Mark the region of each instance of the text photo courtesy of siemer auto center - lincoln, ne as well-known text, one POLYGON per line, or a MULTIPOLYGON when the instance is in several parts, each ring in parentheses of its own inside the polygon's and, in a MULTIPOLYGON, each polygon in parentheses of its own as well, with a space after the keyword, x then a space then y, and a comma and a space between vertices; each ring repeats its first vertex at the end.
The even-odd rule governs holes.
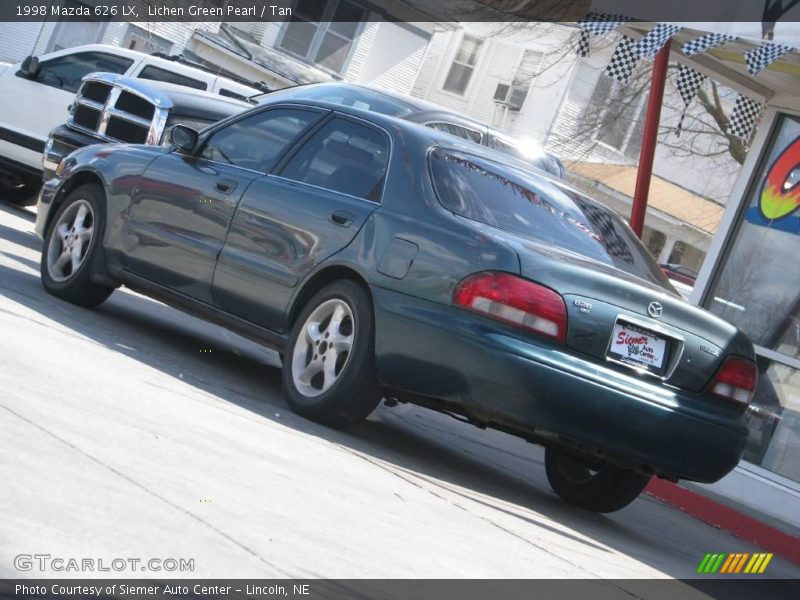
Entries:
POLYGON ((142 598, 687 598, 797 598, 800 590, 800 38, 798 0, 711 0, 703 3, 612 0, 2 0, 0 15, 0 597, 25 599, 142 598))

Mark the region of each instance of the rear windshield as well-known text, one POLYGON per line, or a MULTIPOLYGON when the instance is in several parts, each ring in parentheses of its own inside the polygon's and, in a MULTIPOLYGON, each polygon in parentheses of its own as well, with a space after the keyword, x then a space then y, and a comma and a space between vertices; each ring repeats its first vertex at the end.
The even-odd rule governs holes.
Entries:
POLYGON ((613 212, 589 198, 549 181, 507 166, 502 166, 470 156, 453 154, 436 148, 430 155, 431 174, 436 193, 444 207, 461 216, 531 239, 578 253, 661 285, 666 285, 666 280, 656 263, 625 223, 613 212))

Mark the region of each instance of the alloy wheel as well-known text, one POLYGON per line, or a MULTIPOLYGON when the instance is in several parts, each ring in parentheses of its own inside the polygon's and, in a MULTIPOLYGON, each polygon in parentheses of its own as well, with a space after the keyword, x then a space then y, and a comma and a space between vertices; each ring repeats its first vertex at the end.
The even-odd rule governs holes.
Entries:
POLYGON ((71 204, 61 215, 51 234, 47 251, 47 267, 49 276, 56 282, 60 283, 68 280, 77 272, 85 259, 93 237, 95 220, 94 210, 88 201, 81 199, 71 204))
POLYGON ((352 310, 344 300, 335 298, 325 301, 312 311, 304 323, 295 343, 292 359, 292 379, 295 387, 300 394, 309 398, 318 396, 328 391, 340 377, 346 365, 353 348, 355 329, 355 321, 352 310))

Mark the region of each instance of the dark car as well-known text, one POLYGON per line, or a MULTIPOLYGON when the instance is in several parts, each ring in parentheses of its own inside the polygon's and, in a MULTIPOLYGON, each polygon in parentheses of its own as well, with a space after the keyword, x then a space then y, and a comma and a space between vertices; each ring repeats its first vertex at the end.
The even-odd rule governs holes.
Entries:
POLYGON ((282 380, 288 403, 298 414, 338 428, 364 420, 384 396, 460 416, 476 426, 495 428, 546 446, 546 471, 554 491, 567 501, 593 511, 610 512, 631 503, 652 476, 714 482, 736 466, 746 442, 745 411, 756 385, 753 345, 735 327, 680 299, 630 228, 608 208, 557 180, 507 156, 401 119, 330 103, 294 100, 261 106, 198 133, 179 125, 172 130, 173 146, 102 146, 80 149, 63 161, 58 177, 46 183, 37 230, 44 238, 40 275, 47 292, 87 308, 101 303, 121 284, 275 347, 283 356, 282 380))
POLYGON ((301 99, 328 102, 376 112, 405 119, 499 151, 514 157, 562 179, 565 175, 565 169, 560 159, 535 142, 519 140, 477 120, 452 112, 437 104, 388 91, 347 83, 320 83, 303 85, 267 93, 254 97, 256 101, 269 103, 291 99, 301 99))
POLYGON ((70 109, 68 122, 51 130, 43 155, 43 180, 51 179, 63 158, 75 149, 89 145, 107 143, 161 144, 169 141, 169 133, 174 125, 181 124, 200 129, 250 108, 251 104, 214 93, 163 82, 144 80, 112 73, 97 72, 85 76, 70 109))

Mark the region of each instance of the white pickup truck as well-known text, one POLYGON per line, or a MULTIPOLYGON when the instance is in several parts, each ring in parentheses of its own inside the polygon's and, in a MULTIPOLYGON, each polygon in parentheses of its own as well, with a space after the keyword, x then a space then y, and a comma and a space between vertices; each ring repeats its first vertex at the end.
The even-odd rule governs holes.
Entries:
POLYGON ((35 204, 42 177, 42 153, 51 130, 67 121, 70 106, 85 75, 94 72, 106 72, 122 74, 129 77, 166 82, 240 99, 252 96, 263 91, 237 82, 231 79, 172 60, 109 45, 84 45, 46 54, 38 58, 31 56, 16 64, 0 63, 0 198, 19 205, 35 204))

